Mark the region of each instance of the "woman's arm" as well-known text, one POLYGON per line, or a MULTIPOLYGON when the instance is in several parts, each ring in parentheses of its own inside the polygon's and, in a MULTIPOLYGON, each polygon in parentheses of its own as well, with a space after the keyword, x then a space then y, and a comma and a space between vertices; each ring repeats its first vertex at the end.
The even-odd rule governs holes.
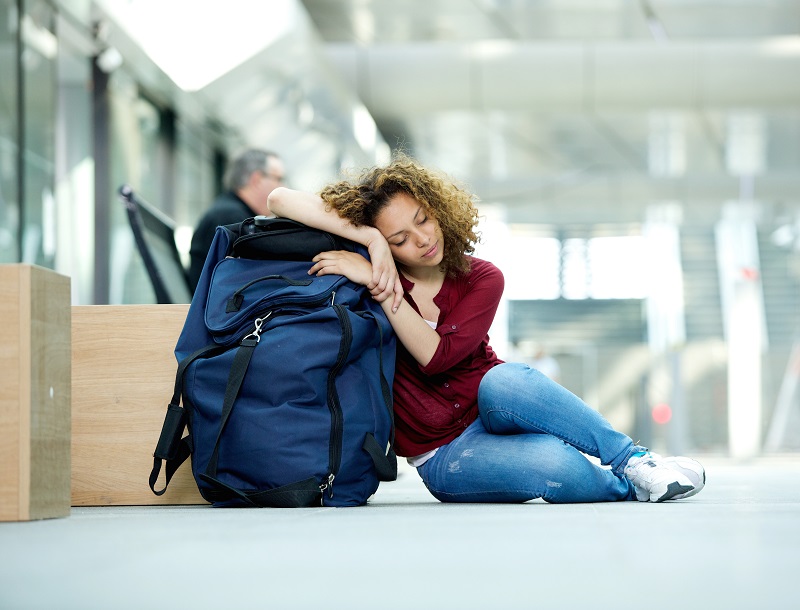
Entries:
POLYGON ((326 209, 325 202, 318 196, 310 193, 293 190, 283 187, 278 187, 272 191, 268 198, 270 212, 277 216, 297 221, 311 227, 335 234, 365 246, 369 253, 372 266, 372 276, 370 281, 365 284, 375 299, 382 302, 391 297, 392 309, 396 310, 402 299, 403 291, 392 255, 387 241, 375 227, 357 226, 338 216, 335 211, 326 209))
POLYGON ((410 354, 422 367, 426 367, 431 361, 438 349, 441 339, 440 335, 418 314, 408 302, 403 300, 399 307, 388 312, 388 301, 383 301, 381 304, 399 340, 410 354))
POLYGON ((272 191, 268 198, 268 207, 273 214, 279 217, 291 219, 311 227, 332 233, 368 247, 376 240, 383 239, 379 231, 373 227, 357 227, 339 216, 335 211, 326 209, 325 202, 318 196, 311 193, 293 190, 283 187, 278 187, 272 191))
MULTIPOLYGON (((390 299, 383 299, 381 305, 399 340, 422 367, 428 365, 436 352, 441 340, 440 335, 403 299, 397 307, 393 306, 390 299)), ((330 274, 343 275, 352 281, 363 285, 370 279, 371 273, 369 262, 362 256, 356 253, 347 251, 330 251, 321 253, 313 259, 315 264, 309 269, 309 274, 325 275, 330 274)))

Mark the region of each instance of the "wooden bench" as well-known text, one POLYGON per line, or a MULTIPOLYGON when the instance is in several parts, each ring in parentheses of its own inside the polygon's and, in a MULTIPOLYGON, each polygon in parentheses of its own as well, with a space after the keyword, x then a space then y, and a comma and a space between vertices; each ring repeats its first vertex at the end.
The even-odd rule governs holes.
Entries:
MULTIPOLYGON (((72 506, 184 504, 205 504, 196 487, 188 460, 180 467, 164 496, 156 496, 150 490, 148 480, 153 463, 152 454, 157 442, 168 403, 172 395, 177 365, 173 351, 188 310, 188 305, 132 305, 110 306, 72 306, 72 506)), ((163 470, 159 487, 163 487, 163 470)))

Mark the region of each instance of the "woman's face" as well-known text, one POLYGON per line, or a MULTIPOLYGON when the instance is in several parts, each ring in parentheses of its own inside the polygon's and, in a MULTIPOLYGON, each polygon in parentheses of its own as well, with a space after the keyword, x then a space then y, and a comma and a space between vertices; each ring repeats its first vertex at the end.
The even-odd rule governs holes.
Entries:
POLYGON ((408 268, 433 267, 437 266, 442 262, 444 250, 444 239, 438 223, 417 200, 405 193, 399 193, 392 197, 376 218, 375 225, 389 243, 393 256, 397 263, 408 268))

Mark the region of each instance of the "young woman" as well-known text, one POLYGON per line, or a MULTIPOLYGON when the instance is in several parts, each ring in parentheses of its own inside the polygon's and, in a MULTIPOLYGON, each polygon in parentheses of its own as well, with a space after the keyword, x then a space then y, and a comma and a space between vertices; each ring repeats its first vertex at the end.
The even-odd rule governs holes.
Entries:
POLYGON ((504 363, 490 347, 488 333, 505 284, 501 272, 491 263, 471 256, 476 240, 477 209, 472 195, 449 179, 400 154, 389 165, 368 170, 360 178, 327 186, 319 196, 278 187, 268 198, 271 212, 350 239, 367 246, 371 262, 358 254, 340 250, 318 254, 308 274, 340 274, 367 287, 386 312, 399 340, 394 388, 397 454, 408 458, 434 497, 444 502, 522 502, 536 498, 556 503, 632 500, 657 502, 691 496, 701 489, 706 479, 702 465, 688 458, 663 458, 634 443, 576 396, 526 364, 504 363), (591 462, 584 453, 599 459, 603 466, 591 462))

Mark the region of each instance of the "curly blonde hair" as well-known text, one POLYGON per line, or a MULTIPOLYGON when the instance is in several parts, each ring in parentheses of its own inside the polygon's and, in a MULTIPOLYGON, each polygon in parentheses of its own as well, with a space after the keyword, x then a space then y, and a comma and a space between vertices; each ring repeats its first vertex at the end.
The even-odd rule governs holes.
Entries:
POLYGON ((404 193, 412 197, 421 204, 427 213, 437 221, 444 237, 444 249, 441 268, 448 275, 465 274, 470 268, 469 259, 464 255, 474 253, 474 244, 480 240, 476 230, 478 214, 474 196, 447 176, 436 171, 424 167, 404 153, 395 153, 389 165, 365 169, 359 178, 344 180, 325 187, 320 194, 327 207, 356 226, 375 226, 375 220, 392 197, 399 193, 404 193))

